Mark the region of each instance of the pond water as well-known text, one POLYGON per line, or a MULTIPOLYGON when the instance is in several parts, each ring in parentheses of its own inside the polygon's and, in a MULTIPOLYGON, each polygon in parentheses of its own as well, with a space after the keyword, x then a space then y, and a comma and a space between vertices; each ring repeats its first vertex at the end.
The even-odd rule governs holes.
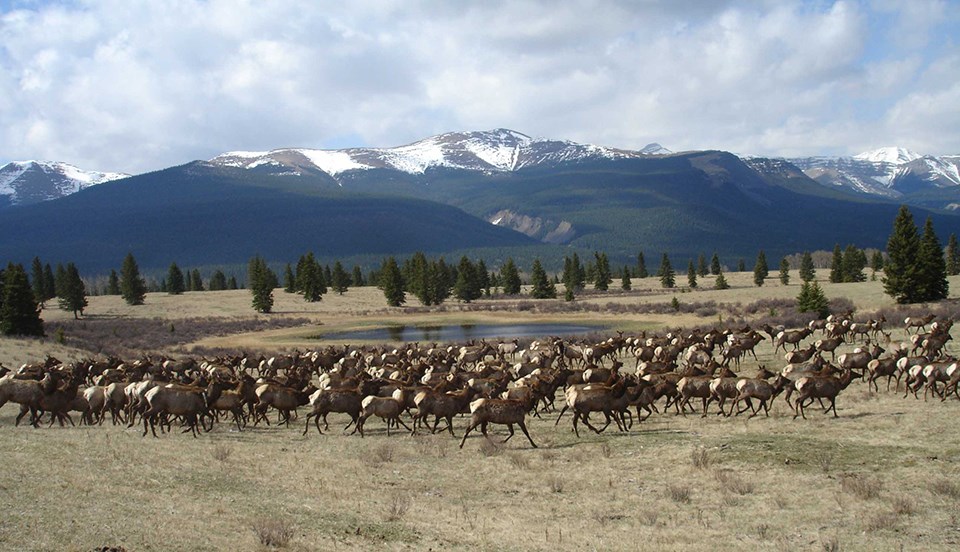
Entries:
POLYGON ((476 324, 423 326, 399 325, 351 331, 328 333, 318 337, 321 339, 339 341, 422 342, 458 342, 470 340, 496 338, 508 339, 530 337, 565 336, 591 333, 606 330, 604 326, 592 325, 530 323, 526 324, 476 324))

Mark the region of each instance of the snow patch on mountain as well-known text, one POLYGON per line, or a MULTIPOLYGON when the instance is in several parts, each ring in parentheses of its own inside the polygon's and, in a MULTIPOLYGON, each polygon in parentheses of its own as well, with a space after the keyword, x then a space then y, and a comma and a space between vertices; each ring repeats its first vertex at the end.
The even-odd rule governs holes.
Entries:
POLYGON ((128 174, 83 170, 68 163, 29 160, 12 162, 0 168, 0 196, 5 196, 9 204, 31 203, 53 199, 69 195, 88 187, 110 181, 128 177, 128 174))
POLYGON ((862 153, 853 157, 854 159, 876 163, 889 163, 895 165, 902 165, 920 158, 924 156, 904 148, 892 146, 890 147, 884 147, 862 153))

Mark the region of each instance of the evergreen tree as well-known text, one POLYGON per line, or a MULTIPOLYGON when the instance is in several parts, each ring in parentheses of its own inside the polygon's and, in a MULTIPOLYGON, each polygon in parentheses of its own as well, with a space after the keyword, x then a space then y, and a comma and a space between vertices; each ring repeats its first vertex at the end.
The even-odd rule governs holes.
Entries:
POLYGON ((476 266, 476 273, 480 287, 488 297, 490 294, 491 282, 489 273, 483 259, 480 259, 476 266))
POLYGON ((621 273, 621 289, 629 292, 632 288, 631 277, 629 268, 626 266, 624 266, 621 273))
POLYGON ((687 272, 688 284, 691 289, 697 288, 697 273, 693 263, 692 258, 688 263, 688 268, 687 272))
POLYGON ((815 270, 812 256, 809 251, 805 251, 801 258, 799 272, 800 277, 803 282, 809 282, 815 280, 815 270))
POLYGON ((738 272, 745 272, 746 270, 745 261, 742 257, 738 262, 737 269, 738 272))
POLYGON ((351 282, 351 277, 345 270, 339 260, 337 260, 331 272, 331 276, 330 285, 331 289, 340 295, 343 295, 348 289, 351 282))
POLYGON ((31 283, 35 301, 42 306, 47 299, 44 281, 43 265, 38 257, 34 257, 32 262, 31 277, 31 283))
POLYGON ((872 272, 876 273, 877 272, 883 270, 884 266, 884 260, 883 255, 881 251, 877 250, 872 256, 870 265, 872 272))
POLYGON ((511 256, 507 260, 501 270, 501 275, 503 288, 503 292, 508 295, 516 295, 520 293, 521 283, 519 272, 511 256))
POLYGON ((819 319, 825 319, 829 314, 829 302, 816 281, 812 282, 804 282, 797 298, 797 311, 801 313, 806 312, 812 312, 816 314, 819 319))
POLYGON ((76 320, 83 315, 83 310, 88 304, 85 286, 74 263, 71 262, 66 266, 64 280, 61 287, 61 294, 58 299, 58 305, 61 310, 72 311, 76 320))
POLYGON ((769 270, 765 254, 763 250, 760 250, 754 267, 754 282, 758 287, 763 285, 765 278, 769 275, 769 270))
POLYGON ((235 290, 240 289, 240 286, 239 286, 235 276, 233 275, 232 274, 228 281, 227 289, 231 290, 235 290))
POLYGON ((639 278, 648 278, 649 274, 645 264, 644 253, 642 251, 638 253, 637 262, 637 267, 636 276, 639 278))
POLYGON ((779 279, 781 284, 785 286, 789 284, 790 277, 789 273, 790 269, 790 264, 786 257, 783 257, 780 263, 779 274, 779 279))
POLYGON ((7 335, 25 335, 44 336, 43 321, 40 317, 40 310, 39 305, 35 300, 28 276, 22 265, 10 263, 4 271, 0 271, 0 283, 2 283, 2 293, 0 299, 0 333, 7 335))
POLYGON ((427 291, 428 271, 428 262, 424 253, 418 251, 409 259, 404 263, 403 278, 407 290, 419 299, 422 304, 428 305, 427 291))
POLYGON ((427 275, 426 300, 425 305, 441 305, 450 295, 452 286, 451 281, 451 273, 442 256, 435 261, 431 261, 428 266, 427 275))
POLYGON ((831 268, 829 278, 830 283, 840 283, 844 281, 843 274, 843 255, 839 244, 836 244, 833 253, 831 264, 831 268))
POLYGON ((405 304, 405 298, 404 287, 401 272, 397 263, 393 257, 389 257, 384 262, 380 271, 379 286, 382 290, 389 306, 397 307, 405 304))
POLYGON ((355 264, 352 270, 351 282, 354 287, 361 287, 367 285, 365 280, 360 266, 355 264))
POLYGON ((322 275, 323 279, 327 284, 332 286, 332 273, 331 269, 329 265, 324 265, 322 271, 322 275))
POLYGON ((459 262, 457 272, 457 279, 454 286, 453 295, 461 302, 469 303, 476 299, 480 298, 483 290, 477 268, 466 256, 462 256, 459 262))
MULTIPOLYGON (((46 300, 53 299, 56 295, 55 278, 50 264, 46 263, 44 266, 43 280, 46 300)), ((112 295, 119 295, 120 293, 118 283, 116 292, 112 295)), ((110 272, 115 275, 115 270, 110 272)))
MULTIPOLYGON (((199 269, 193 269, 191 272, 191 291, 203 291, 205 290, 201 275, 199 269)), ((276 287, 279 287, 279 283, 278 281, 276 287)))
MULTIPOLYGON (((296 282, 296 278, 293 271, 293 268, 290 263, 286 263, 284 270, 284 292, 289 293, 295 293, 297 290, 296 282)), ((211 290, 213 285, 211 280, 211 290)))
POLYGON ((123 262, 120 275, 120 282, 121 294, 128 305, 139 305, 143 304, 147 290, 146 282, 140 275, 139 269, 135 259, 132 253, 128 253, 123 262))
POLYGON ((711 260, 710 269, 710 273, 715 276, 721 274, 721 266, 719 258, 717 253, 714 253, 711 260))
POLYGON ((596 290, 605 291, 609 290, 609 285, 612 281, 612 275, 608 259, 606 253, 594 252, 596 270, 594 277, 594 285, 596 290))
POLYGON ((247 281, 253 297, 252 304, 253 308, 258 312, 263 313, 270 313, 274 302, 273 293, 274 286, 269 273, 270 270, 264 260, 258 254, 248 262, 248 270, 247 281))
POLYGON ((917 261, 921 242, 912 214, 904 204, 900 209, 893 225, 893 230, 888 240, 887 247, 888 260, 885 264, 884 273, 882 280, 885 292, 901 304, 921 301, 919 269, 917 261))
POLYGON ((667 288, 673 288, 675 285, 675 273, 672 267, 669 259, 667 253, 663 253, 660 266, 658 272, 662 287, 667 288))
POLYGON ((539 260, 535 259, 533 263, 531 273, 532 287, 531 296, 536 299, 551 299, 556 298, 557 293, 555 285, 548 277, 539 260))
POLYGON ((843 282, 860 282, 867 281, 863 271, 866 266, 866 256, 863 251, 851 244, 849 244, 842 255, 841 265, 842 279, 843 282))
MULTIPOLYGON (((956 275, 960 274, 960 248, 956 235, 951 233, 949 237, 945 254, 947 275, 956 275)), ((882 265, 882 255, 881 257, 881 267, 882 265)), ((880 269, 874 269, 875 271, 880 269)))
POLYGON ((299 261, 297 274, 295 278, 297 287, 303 294, 305 301, 310 302, 316 302, 322 300, 322 295, 326 290, 324 283, 322 270, 314 257, 311 251, 299 261))
POLYGON ((584 289, 586 284, 586 272, 585 268, 582 264, 577 253, 574 253, 571 262, 571 273, 574 292, 578 292, 584 289))
POLYGON ((168 270, 168 274, 166 280, 166 289, 167 293, 174 295, 182 294, 186 289, 184 280, 184 276, 181 270, 174 261, 170 266, 168 270))
POLYGON ((934 231, 932 220, 929 216, 925 222, 923 235, 921 237, 921 243, 917 258, 918 274, 920 278, 920 300, 925 301, 936 301, 946 298, 948 294, 948 283, 946 279, 946 265, 941 244, 934 231))
POLYGON ((708 271, 705 256, 703 253, 700 253, 698 258, 697 267, 696 271, 698 276, 705 277, 708 273, 708 271))
POLYGON ((210 279, 209 286, 210 291, 222 291, 227 289, 228 287, 227 281, 225 275, 220 269, 215 270, 210 279))
POLYGON ((722 290, 729 289, 730 287, 722 271, 720 271, 717 275, 714 286, 714 289, 718 290, 722 290))
POLYGON ((58 263, 55 274, 55 278, 54 280, 55 284, 54 288, 57 298, 61 295, 63 286, 66 278, 66 270, 63 264, 58 263))

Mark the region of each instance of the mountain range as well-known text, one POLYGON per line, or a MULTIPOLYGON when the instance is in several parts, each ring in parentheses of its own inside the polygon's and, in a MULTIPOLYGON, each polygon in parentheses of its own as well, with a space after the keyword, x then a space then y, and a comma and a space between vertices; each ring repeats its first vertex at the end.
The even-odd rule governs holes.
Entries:
MULTIPOLYGON (((74 260, 88 271, 116 267, 128 251, 133 251, 144 268, 164 268, 173 260, 182 265, 241 264, 257 252, 277 262, 291 262, 310 249, 323 258, 363 257, 372 262, 385 255, 404 255, 420 250, 436 254, 483 256, 494 267, 509 255, 525 262, 540 256, 548 266, 561 261, 564 252, 605 250, 615 262, 632 263, 638 251, 647 251, 648 264, 655 263, 663 251, 680 260, 716 251, 732 265, 735 257, 752 259, 761 248, 772 258, 808 249, 831 249, 836 243, 883 248, 900 202, 912 203, 918 223, 931 215, 942 238, 960 230, 960 217, 948 210, 960 201, 957 157, 929 157, 890 147, 850 158, 775 159, 737 156, 723 151, 672 152, 655 143, 636 151, 530 137, 514 131, 500 130, 447 133, 395 148, 357 148, 334 150, 291 148, 260 152, 236 151, 142 175, 104 181, 56 200, 39 202, 24 181, 8 176, 0 181, 15 192, 0 213, 0 258, 24 262, 37 255, 46 260, 74 260)), ((46 190, 73 190, 62 184, 46 186, 46 190)))

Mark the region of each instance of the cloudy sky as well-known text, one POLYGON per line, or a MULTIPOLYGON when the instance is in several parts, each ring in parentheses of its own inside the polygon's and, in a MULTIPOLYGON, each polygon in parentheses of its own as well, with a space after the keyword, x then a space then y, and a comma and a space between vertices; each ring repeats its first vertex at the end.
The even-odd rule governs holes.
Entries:
POLYGON ((0 0, 0 162, 28 159, 67 161, 84 168, 136 173, 214 156, 222 151, 304 147, 396 146, 445 131, 508 128, 532 135, 634 149, 656 141, 673 150, 717 148, 744 154, 787 156, 852 154, 890 144, 930 154, 960 154, 960 48, 957 43, 958 2, 933 0, 821 1, 532 1, 516 0, 468 2, 386 0, 368 1, 114 0, 66 1, 0 0))

